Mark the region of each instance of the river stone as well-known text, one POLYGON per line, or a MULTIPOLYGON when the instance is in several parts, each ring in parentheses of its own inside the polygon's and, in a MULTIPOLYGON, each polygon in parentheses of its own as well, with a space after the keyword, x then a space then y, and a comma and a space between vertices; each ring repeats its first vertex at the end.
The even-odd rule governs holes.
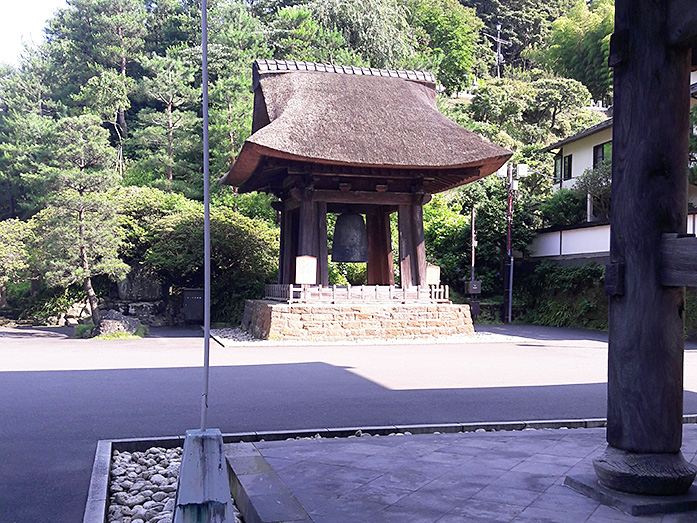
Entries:
POLYGON ((139 505, 141 505, 146 501, 145 497, 139 494, 136 494, 126 500, 125 505, 131 507, 135 507, 139 505))
POLYGON ((166 484, 167 480, 163 475, 159 474, 154 474, 150 479, 151 483, 162 486, 166 484))
POLYGON ((118 505, 126 505, 126 501, 129 499, 129 495, 127 493, 123 492, 117 492, 113 497, 113 502, 118 505))
POLYGON ((164 500, 168 497, 166 493, 162 492, 155 492, 152 496, 152 500, 156 502, 160 502, 164 500))

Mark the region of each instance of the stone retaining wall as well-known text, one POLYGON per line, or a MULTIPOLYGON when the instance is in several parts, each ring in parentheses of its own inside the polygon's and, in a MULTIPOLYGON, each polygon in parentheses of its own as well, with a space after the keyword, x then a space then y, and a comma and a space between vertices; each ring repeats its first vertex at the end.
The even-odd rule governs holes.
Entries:
POLYGON ((468 305, 438 304, 289 304, 263 300, 246 300, 241 327, 259 339, 284 340, 294 340, 347 341, 369 339, 404 339, 459 335, 473 335, 474 331, 468 305))

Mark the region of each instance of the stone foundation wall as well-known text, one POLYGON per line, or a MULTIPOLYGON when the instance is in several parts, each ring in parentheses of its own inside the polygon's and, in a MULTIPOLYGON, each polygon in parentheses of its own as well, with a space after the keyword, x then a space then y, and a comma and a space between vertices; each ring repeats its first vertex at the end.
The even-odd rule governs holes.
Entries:
POLYGON ((460 335, 473 335, 474 331, 468 305, 442 304, 345 304, 339 305, 325 304, 290 304, 261 300, 246 300, 241 327, 257 338, 276 340, 297 340, 346 341, 370 339, 405 339, 460 335))

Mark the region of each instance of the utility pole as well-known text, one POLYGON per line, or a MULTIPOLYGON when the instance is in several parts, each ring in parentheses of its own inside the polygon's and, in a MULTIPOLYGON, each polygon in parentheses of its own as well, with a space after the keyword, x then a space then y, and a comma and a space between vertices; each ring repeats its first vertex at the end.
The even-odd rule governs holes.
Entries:
POLYGON ((504 62, 501 50, 502 45, 510 45, 513 43, 507 40, 501 39, 501 32, 502 26, 500 23, 496 25, 497 33, 496 37, 487 33, 483 34, 488 37, 497 44, 496 58, 497 62, 497 78, 501 77, 500 65, 504 62))
POLYGON ((503 319, 504 323, 511 323, 512 319, 512 296, 513 284, 514 262, 512 247, 513 198, 518 189, 519 178, 523 178, 528 176, 529 166, 526 164, 518 164, 516 171, 516 177, 514 177, 514 170, 512 162, 508 162, 507 175, 507 194, 508 202, 507 211, 507 253, 504 277, 504 304, 503 319))
POLYGON ((475 281, 475 250, 477 245, 475 225, 475 208, 473 205, 471 212, 471 270, 470 281, 475 281))
POLYGON ((506 274, 504 278, 506 283, 504 291, 506 296, 505 303, 506 301, 504 323, 511 323, 512 319, 512 299, 513 277, 513 265, 512 244, 511 231, 513 216, 513 165, 509 161, 507 172, 508 201, 507 218, 507 247, 506 274))

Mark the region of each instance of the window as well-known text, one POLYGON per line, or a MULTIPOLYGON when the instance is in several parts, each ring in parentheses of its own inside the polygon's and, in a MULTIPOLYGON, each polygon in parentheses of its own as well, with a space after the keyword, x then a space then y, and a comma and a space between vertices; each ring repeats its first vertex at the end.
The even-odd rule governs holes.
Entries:
POLYGON ((568 155, 563 157, 563 180, 567 180, 571 179, 572 175, 572 155, 568 155))
POLYGON ((562 178, 562 155, 560 151, 554 158, 554 179, 553 183, 556 184, 561 182, 562 178))
POLYGON ((607 142, 594 146, 593 151, 593 168, 597 167, 605 160, 612 160, 612 141, 607 142))

